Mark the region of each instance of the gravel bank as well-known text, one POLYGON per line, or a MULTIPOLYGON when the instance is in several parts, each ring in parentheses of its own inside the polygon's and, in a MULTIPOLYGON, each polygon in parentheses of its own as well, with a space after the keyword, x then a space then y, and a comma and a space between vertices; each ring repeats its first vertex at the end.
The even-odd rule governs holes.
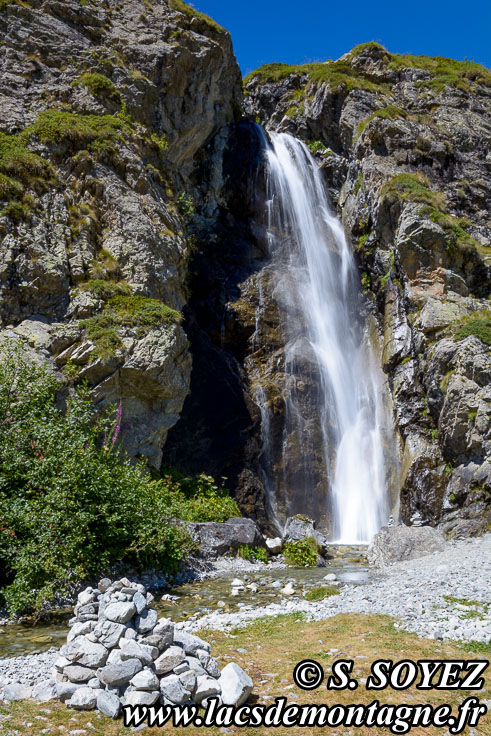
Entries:
POLYGON ((316 621, 331 617, 339 613, 374 613, 387 614, 397 618, 400 627, 426 637, 443 639, 489 641, 491 637, 491 612, 483 605, 467 605, 444 598, 444 596, 489 604, 491 588, 491 533, 482 537, 452 542, 448 542, 445 551, 418 559, 396 563, 379 571, 371 571, 371 582, 363 586, 344 585, 339 594, 320 602, 309 602, 293 597, 279 604, 275 603, 262 607, 254 608, 247 606, 237 613, 227 614, 210 614, 182 626, 192 630, 204 628, 225 630, 231 627, 243 625, 255 618, 289 612, 302 611, 316 621))
MULTIPOLYGON (((341 613, 379 613, 394 616, 398 621, 397 626, 426 637, 440 639, 489 641, 491 637, 491 612, 484 605, 490 602, 491 580, 491 533, 483 537, 447 543, 445 551, 422 558, 394 564, 379 571, 372 571, 372 581, 362 586, 345 585, 340 589, 340 593, 320 602, 309 602, 294 596, 272 604, 258 607, 246 606, 236 613, 212 613, 194 621, 176 624, 177 628, 193 631, 205 628, 223 630, 245 625, 256 618, 300 611, 315 621, 325 619, 341 613), (448 600, 444 597, 479 602, 467 606, 457 600, 448 600)), ((52 649, 45 653, 0 660, 0 686, 15 681, 30 685, 49 676, 58 650, 52 649)), ((226 574, 233 570, 238 573, 236 562, 233 566, 224 560, 214 566, 213 574, 226 574)), ((240 570, 245 573, 255 566, 245 561, 240 570)))

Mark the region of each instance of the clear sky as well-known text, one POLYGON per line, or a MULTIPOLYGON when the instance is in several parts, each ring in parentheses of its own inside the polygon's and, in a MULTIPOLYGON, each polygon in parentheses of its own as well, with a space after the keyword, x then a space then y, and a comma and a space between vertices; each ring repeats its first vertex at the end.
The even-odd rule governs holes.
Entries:
POLYGON ((231 33, 236 56, 244 75, 263 64, 277 61, 296 64, 337 58, 357 44, 372 40, 382 43, 390 52, 444 56, 462 60, 472 60, 491 67, 491 0, 474 0, 464 3, 453 0, 359 0, 328 2, 324 0, 226 0, 192 0, 191 4, 197 9, 211 16, 231 33))

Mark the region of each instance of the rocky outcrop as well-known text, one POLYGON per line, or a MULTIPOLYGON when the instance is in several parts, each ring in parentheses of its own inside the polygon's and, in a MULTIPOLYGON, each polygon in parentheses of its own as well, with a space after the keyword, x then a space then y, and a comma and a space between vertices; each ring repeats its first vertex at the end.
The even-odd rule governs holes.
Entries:
POLYGON ((222 152, 229 127, 241 110, 240 76, 228 34, 213 21, 180 2, 161 0, 143 5, 135 0, 92 2, 37 0, 21 3, 1 3, 0 27, 3 43, 0 58, 0 251, 1 339, 7 336, 34 348, 69 384, 87 378, 98 406, 121 405, 123 442, 132 455, 144 455, 158 468, 168 429, 176 423, 190 385, 191 359, 180 315, 187 298, 188 261, 192 244, 188 224, 193 213, 206 215, 208 228, 213 226, 222 180, 222 152), (197 167, 203 172, 199 185, 206 179, 206 191, 195 184, 197 167))
POLYGON ((264 539, 254 520, 240 517, 230 519, 224 523, 212 522, 205 522, 199 523, 187 522, 185 527, 199 547, 200 556, 206 559, 213 559, 223 554, 234 553, 242 546, 255 547, 264 546, 264 539))
POLYGON ((408 524, 415 513, 452 536, 482 533, 490 523, 489 498, 490 417, 489 384, 491 334, 488 305, 490 240, 489 233, 489 197, 491 186, 487 148, 491 99, 489 71, 477 64, 392 54, 376 43, 360 45, 337 61, 297 66, 274 64, 259 68, 245 79, 246 109, 251 118, 259 120, 270 130, 290 132, 304 140, 317 158, 354 249, 359 264, 366 316, 374 317, 382 350, 381 360, 392 391, 395 417, 401 440, 401 518, 408 524))
POLYGON ((419 526, 409 527, 402 524, 392 526, 385 526, 376 534, 368 549, 367 556, 369 563, 377 567, 381 567, 405 560, 415 559, 443 551, 445 544, 443 536, 433 528, 426 526, 419 526))

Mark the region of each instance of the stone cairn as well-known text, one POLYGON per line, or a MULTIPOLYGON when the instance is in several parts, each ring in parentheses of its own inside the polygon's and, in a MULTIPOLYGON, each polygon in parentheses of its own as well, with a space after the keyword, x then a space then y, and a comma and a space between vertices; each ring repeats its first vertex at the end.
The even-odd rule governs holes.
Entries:
POLYGON ((191 703, 206 706, 208 697, 218 697, 222 705, 240 705, 246 701, 253 688, 252 679, 235 663, 229 663, 220 671, 217 660, 211 656, 211 645, 200 638, 177 628, 168 618, 158 619, 157 611, 152 607, 153 597, 142 585, 123 578, 112 583, 109 579, 101 580, 97 589, 89 587, 79 594, 66 643, 60 650, 60 655, 55 662, 53 675, 56 683, 56 694, 67 706, 80 710, 96 709, 113 719, 119 716, 123 705, 174 705, 191 703))

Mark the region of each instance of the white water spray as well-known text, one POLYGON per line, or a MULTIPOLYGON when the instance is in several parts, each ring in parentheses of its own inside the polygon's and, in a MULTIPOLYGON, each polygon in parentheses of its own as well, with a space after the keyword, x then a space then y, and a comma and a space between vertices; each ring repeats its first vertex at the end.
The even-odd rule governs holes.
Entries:
POLYGON ((309 469, 314 444, 316 457, 321 459, 324 488, 323 498, 328 499, 332 541, 344 543, 367 542, 388 518, 389 500, 384 463, 383 436, 393 431, 383 400, 384 378, 370 347, 359 318, 359 283, 357 270, 340 221, 330 211, 326 189, 315 161, 301 142, 286 134, 271 134, 271 144, 262 133, 266 158, 267 240, 271 259, 272 295, 281 313, 286 344, 284 354, 286 424, 283 431, 281 472, 267 463, 272 453, 267 403, 260 401, 263 413, 263 457, 270 504, 277 521, 299 508, 308 495, 319 492, 319 484, 313 488, 309 469), (312 412, 306 411, 304 382, 298 378, 307 373, 310 377, 312 412), (292 441, 302 448, 303 459, 290 462, 292 441))

